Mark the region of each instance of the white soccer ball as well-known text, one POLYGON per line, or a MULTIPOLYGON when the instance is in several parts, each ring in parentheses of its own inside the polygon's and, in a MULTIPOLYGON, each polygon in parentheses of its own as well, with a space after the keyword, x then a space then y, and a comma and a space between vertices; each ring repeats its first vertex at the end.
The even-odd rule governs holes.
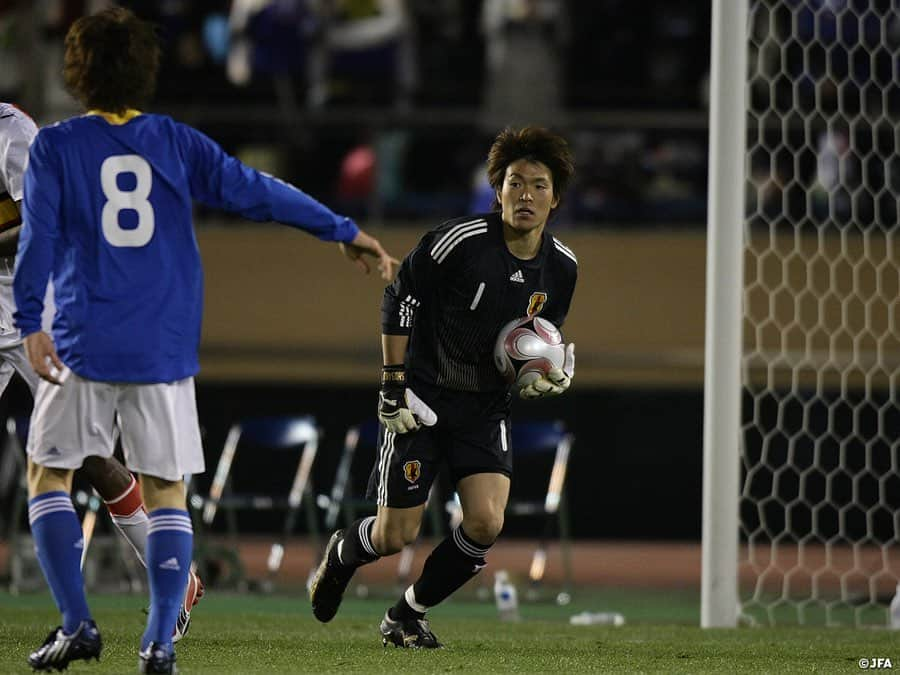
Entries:
POLYGON ((502 328, 495 343, 494 356, 495 365, 507 382, 519 389, 526 387, 555 368, 562 369, 565 359, 565 347, 561 333, 551 322, 540 317, 529 317, 514 319, 502 328))

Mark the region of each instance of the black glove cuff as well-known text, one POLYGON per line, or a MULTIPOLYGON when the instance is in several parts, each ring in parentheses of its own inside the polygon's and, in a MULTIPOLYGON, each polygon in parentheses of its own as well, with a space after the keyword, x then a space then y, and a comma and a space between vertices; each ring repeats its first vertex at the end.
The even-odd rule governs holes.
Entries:
POLYGON ((381 385, 405 385, 406 379, 405 367, 402 365, 388 365, 382 367, 381 385))

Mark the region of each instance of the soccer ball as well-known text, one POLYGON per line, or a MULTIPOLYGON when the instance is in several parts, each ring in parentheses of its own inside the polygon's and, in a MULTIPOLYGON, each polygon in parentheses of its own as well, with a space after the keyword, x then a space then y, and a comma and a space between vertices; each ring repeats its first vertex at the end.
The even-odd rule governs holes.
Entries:
POLYGON ((494 356, 495 365, 507 382, 518 389, 522 389, 548 373, 551 369, 563 367, 565 359, 565 347, 560 331, 548 320, 538 317, 529 316, 513 320, 502 328, 495 343, 494 356))

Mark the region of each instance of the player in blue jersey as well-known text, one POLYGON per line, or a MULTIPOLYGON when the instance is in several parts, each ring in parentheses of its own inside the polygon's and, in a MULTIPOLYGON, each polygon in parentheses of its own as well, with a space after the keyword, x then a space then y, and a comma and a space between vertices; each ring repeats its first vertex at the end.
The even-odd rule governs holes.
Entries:
POLYGON ((33 143, 25 180, 23 222, 13 287, 17 310, 13 318, 23 335, 30 362, 40 377, 28 444, 29 517, 40 563, 64 621, 29 658, 29 664, 40 671, 66 667, 71 660, 99 657, 102 640, 87 605, 79 563, 81 532, 69 495, 72 473, 88 455, 111 456, 116 425, 120 428, 128 466, 139 474, 149 520, 147 563, 151 597, 147 625, 139 648, 141 672, 173 673, 175 664, 172 634, 189 571, 192 545, 191 521, 186 510, 183 476, 204 471, 194 392, 202 309, 202 269, 191 218, 194 199, 260 221, 275 220, 339 244, 347 257, 368 269, 364 255, 374 256, 383 279, 392 279, 397 263, 374 238, 291 185, 246 167, 201 133, 166 116, 140 113, 153 91, 160 53, 152 27, 120 7, 76 20, 66 38, 64 75, 67 87, 89 112, 41 130, 33 143), (45 289, 52 276, 57 306, 51 337, 41 330, 40 319, 45 289))
MULTIPOLYGON (((13 325, 14 300, 12 287, 14 262, 21 227, 20 206, 29 147, 38 130, 32 119, 14 105, 0 101, 0 395, 14 374, 18 372, 34 396, 40 379, 30 364, 19 332, 13 325)), ((142 563, 146 560, 146 544, 149 521, 142 503, 140 488, 132 474, 115 457, 86 457, 81 470, 104 501, 114 525, 133 548, 142 563)), ((192 608, 203 594, 203 585, 196 572, 191 572, 175 628, 174 639, 179 640, 185 635, 190 625, 192 608)), ((52 321, 53 302, 48 302, 44 315, 46 326, 52 321)))

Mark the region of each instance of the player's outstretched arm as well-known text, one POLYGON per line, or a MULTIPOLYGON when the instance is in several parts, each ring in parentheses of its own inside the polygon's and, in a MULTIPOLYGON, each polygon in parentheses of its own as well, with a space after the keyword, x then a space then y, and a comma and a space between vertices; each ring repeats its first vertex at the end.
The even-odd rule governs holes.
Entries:
POLYGON ((198 131, 181 123, 178 127, 186 153, 191 157, 191 174, 190 181, 192 197, 209 205, 234 212, 256 221, 275 221, 301 229, 324 241, 340 242, 342 252, 366 273, 370 272, 369 263, 363 256, 369 255, 377 259, 377 266, 383 279, 391 282, 399 262, 385 251, 378 240, 364 232, 348 217, 337 214, 298 188, 277 178, 257 171, 228 155, 213 141, 198 131))
POLYGON ((360 230, 351 242, 339 244, 340 250, 348 259, 356 264, 366 274, 370 274, 370 266, 364 256, 371 256, 377 260, 377 268, 382 279, 388 282, 392 281, 400 262, 388 253, 384 249, 378 240, 365 232, 360 230))
POLYGON ((58 374, 63 370, 64 366, 57 354, 52 338, 46 333, 42 331, 37 331, 28 335, 24 339, 26 353, 33 368, 40 377, 48 382, 57 385, 61 384, 58 374))

